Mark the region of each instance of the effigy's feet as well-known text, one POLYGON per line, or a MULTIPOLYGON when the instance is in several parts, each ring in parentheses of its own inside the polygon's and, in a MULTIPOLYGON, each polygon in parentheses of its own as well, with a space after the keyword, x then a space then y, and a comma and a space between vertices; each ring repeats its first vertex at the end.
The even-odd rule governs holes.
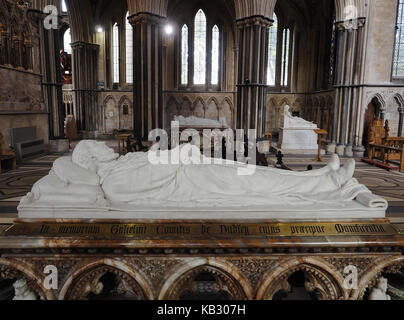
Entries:
POLYGON ((330 161, 328 163, 328 167, 329 167, 334 171, 336 171, 340 169, 341 165, 340 160, 337 154, 333 154, 330 161))
POLYGON ((354 175, 355 169, 356 164, 354 159, 349 159, 346 164, 337 171, 338 182, 342 185, 346 184, 348 181, 352 179, 354 175))

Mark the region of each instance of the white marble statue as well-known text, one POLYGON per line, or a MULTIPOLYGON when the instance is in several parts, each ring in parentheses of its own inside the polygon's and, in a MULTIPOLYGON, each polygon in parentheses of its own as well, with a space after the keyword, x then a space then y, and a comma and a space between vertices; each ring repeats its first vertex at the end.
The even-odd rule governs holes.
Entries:
POLYGON ((239 175, 239 169, 246 168, 244 164, 232 161, 223 161, 219 164, 201 155, 199 149, 188 144, 176 148, 172 150, 143 153, 130 153, 119 158, 112 150, 103 143, 88 140, 80 142, 74 151, 72 157, 63 157, 56 160, 49 174, 34 185, 31 192, 23 198, 19 206, 19 214, 21 218, 47 217, 68 217, 70 212, 75 216, 98 217, 94 212, 100 213, 103 218, 117 217, 122 216, 130 218, 133 211, 164 210, 165 215, 171 207, 173 212, 186 211, 208 212, 213 210, 222 212, 249 211, 256 211, 258 217, 277 218, 287 217, 286 212, 292 212, 294 217, 313 215, 316 210, 326 217, 338 213, 348 212, 349 216, 358 216, 363 217, 364 213, 372 217, 383 217, 387 208, 387 201, 374 195, 366 187, 360 184, 353 177, 355 166, 354 160, 349 160, 345 166, 341 168, 338 156, 334 156, 328 166, 321 169, 307 172, 294 172, 265 167, 255 167, 252 175, 239 175), (153 164, 150 159, 170 159, 170 164, 153 164))
POLYGON ((377 286, 372 289, 369 296, 369 300, 391 300, 391 297, 387 294, 388 284, 388 280, 385 278, 382 277, 378 279, 377 286))
POLYGON ((227 122, 225 117, 222 117, 219 121, 215 120, 208 119, 195 117, 195 116, 188 117, 180 116, 175 116, 173 120, 179 122, 180 126, 183 127, 202 127, 215 128, 219 128, 228 127, 227 122))
POLYGON ((318 129, 317 125, 312 122, 307 121, 302 118, 292 116, 290 112, 290 106, 286 105, 284 108, 284 121, 283 128, 287 129, 291 128, 306 129, 318 129))
POLYGON ((318 137, 314 130, 318 129, 316 124, 310 122, 298 117, 293 117, 290 112, 290 108, 287 104, 284 108, 284 116, 283 127, 280 128, 280 134, 278 146, 284 154, 317 154, 318 150, 318 137))
POLYGON ((20 301, 24 301, 24 300, 28 301, 32 301, 37 300, 35 293, 30 290, 25 279, 20 279, 13 284, 15 291, 15 295, 13 299, 13 300, 20 301))

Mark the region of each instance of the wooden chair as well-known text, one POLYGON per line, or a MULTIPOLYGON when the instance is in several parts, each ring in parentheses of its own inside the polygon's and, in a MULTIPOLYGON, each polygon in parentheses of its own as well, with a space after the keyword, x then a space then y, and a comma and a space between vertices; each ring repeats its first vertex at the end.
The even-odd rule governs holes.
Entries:
POLYGON ((119 134, 118 136, 117 134, 118 146, 118 153, 121 154, 121 152, 125 151, 126 153, 129 152, 128 141, 128 140, 131 136, 131 134, 119 134))
POLYGON ((385 123, 379 118, 374 120, 371 127, 369 131, 369 142, 367 148, 367 154, 370 160, 376 159, 386 164, 390 162, 396 161, 400 163, 400 171, 404 171, 404 137, 390 137, 390 132, 389 123, 387 119, 385 123))

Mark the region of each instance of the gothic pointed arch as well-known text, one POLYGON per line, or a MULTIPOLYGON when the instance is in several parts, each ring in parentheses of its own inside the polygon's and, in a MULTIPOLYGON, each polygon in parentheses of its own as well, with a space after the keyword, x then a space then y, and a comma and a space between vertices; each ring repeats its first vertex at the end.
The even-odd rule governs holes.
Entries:
POLYGON ((129 295, 131 299, 140 300, 153 300, 153 294, 149 283, 141 272, 131 265, 131 266, 120 260, 106 258, 104 259, 80 266, 69 274, 59 294, 59 299, 74 300, 84 300, 92 297, 95 299, 108 289, 115 294, 120 295, 129 295), (107 275, 111 275, 116 280, 113 285, 107 288, 102 279, 107 275))
POLYGON ((162 288, 159 295, 159 299, 164 300, 186 300, 193 296, 204 295, 204 288, 207 288, 210 293, 216 295, 218 299, 231 300, 245 300, 253 298, 252 289, 248 281, 238 268, 228 262, 217 259, 195 259, 185 263, 181 266, 177 266, 175 271, 162 288))
POLYGON ((202 97, 198 96, 193 103, 192 112, 193 110, 193 115, 200 118, 205 118, 206 103, 205 102, 202 97))
POLYGON ((305 257, 301 259, 296 258, 290 259, 279 268, 279 264, 267 272, 263 277, 258 285, 257 300, 272 300, 275 295, 280 291, 289 292, 291 288, 288 282, 289 277, 299 271, 304 271, 306 279, 305 286, 307 291, 316 295, 319 300, 338 300, 343 298, 346 299, 348 295, 347 290, 343 288, 342 284, 344 280, 328 262, 319 258, 305 257))
POLYGON ((0 279, 9 280, 16 280, 25 279, 27 282, 29 288, 34 291, 37 296, 41 299, 46 300, 54 300, 55 298, 52 291, 45 288, 44 283, 45 283, 44 279, 45 277, 42 270, 38 270, 35 266, 29 263, 23 261, 19 261, 11 259, 0 258, 0 279))
POLYGON ((372 288, 376 283, 377 279, 381 276, 382 273, 389 274, 395 274, 404 269, 404 257, 400 256, 394 256, 389 258, 380 258, 371 264, 367 264, 364 268, 363 273, 359 274, 358 289, 352 291, 350 298, 355 300, 359 299, 363 299, 365 292, 368 288, 372 288))

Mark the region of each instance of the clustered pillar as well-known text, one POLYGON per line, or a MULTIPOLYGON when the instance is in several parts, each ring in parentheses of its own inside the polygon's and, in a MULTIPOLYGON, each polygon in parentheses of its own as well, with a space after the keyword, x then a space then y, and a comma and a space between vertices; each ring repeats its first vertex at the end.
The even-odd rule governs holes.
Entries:
POLYGON ((266 115, 266 98, 267 86, 266 81, 267 75, 268 53, 269 29, 273 22, 273 20, 259 16, 238 19, 237 23, 239 31, 239 57, 237 95, 237 129, 245 129, 243 130, 253 129, 257 129, 257 138, 261 138, 265 135, 266 115))
POLYGON ((133 27, 134 43, 134 97, 135 101, 134 120, 134 131, 136 136, 146 139, 152 129, 156 129, 163 128, 163 109, 162 86, 162 23, 166 18, 150 13, 139 13, 129 17, 129 21, 133 27))
POLYGON ((44 94, 44 98, 50 115, 49 118, 49 133, 50 139, 57 139, 64 138, 64 120, 62 112, 62 79, 60 67, 60 56, 59 54, 60 50, 59 29, 55 29, 47 30, 41 26, 42 37, 41 48, 41 65, 43 77, 42 80, 42 85, 44 94))
POLYGON ((97 106, 97 67, 99 46, 95 44, 78 41, 71 45, 73 52, 73 87, 76 110, 76 119, 78 130, 82 131, 86 138, 92 138, 102 122, 101 116, 97 106))
POLYGON ((337 24, 337 41, 338 47, 337 56, 336 79, 335 85, 336 91, 336 96, 334 110, 334 120, 331 145, 327 148, 330 153, 336 153, 341 156, 352 156, 355 150, 359 151, 363 148, 355 135, 358 128, 357 120, 360 118, 359 110, 360 100, 360 88, 362 68, 364 36, 366 18, 361 18, 356 20, 353 25, 345 22, 341 22, 337 24))

